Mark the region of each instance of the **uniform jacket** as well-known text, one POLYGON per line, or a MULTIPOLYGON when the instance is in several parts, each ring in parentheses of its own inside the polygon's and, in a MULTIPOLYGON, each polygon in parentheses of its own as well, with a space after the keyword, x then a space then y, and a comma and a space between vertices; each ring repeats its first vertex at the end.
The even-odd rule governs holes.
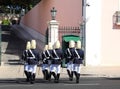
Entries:
POLYGON ((74 56, 75 52, 74 54, 75 50, 75 48, 69 48, 65 51, 66 63, 70 61, 73 61, 74 57, 76 56, 74 56))
POLYGON ((73 63, 78 64, 82 64, 82 60, 84 59, 84 51, 81 49, 76 49, 76 51, 74 53, 74 59, 73 63))
POLYGON ((31 49, 31 51, 29 50, 25 50, 23 53, 22 59, 26 61, 28 64, 33 65, 38 64, 38 63, 40 59, 39 51, 36 49, 31 49), (32 52, 32 53, 31 54, 31 52, 32 52), (33 55, 32 56, 32 54, 33 54, 33 55))
POLYGON ((52 50, 52 64, 61 64, 61 60, 63 59, 63 53, 62 49, 54 49, 56 50, 52 50))
POLYGON ((41 54, 43 64, 48 64, 49 54, 47 49, 45 52, 44 50, 41 54))

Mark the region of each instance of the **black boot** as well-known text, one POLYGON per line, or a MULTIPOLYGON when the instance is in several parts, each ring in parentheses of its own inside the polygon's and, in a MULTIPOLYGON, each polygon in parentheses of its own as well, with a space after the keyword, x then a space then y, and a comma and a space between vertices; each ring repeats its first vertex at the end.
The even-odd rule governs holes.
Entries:
POLYGON ((34 76, 32 72, 29 72, 30 76, 30 83, 33 84, 34 84, 33 78, 34 76))
POLYGON ((71 80, 71 74, 69 70, 67 70, 68 75, 69 77, 70 82, 71 80))
POLYGON ((43 79, 46 79, 46 75, 45 70, 42 70, 43 75, 43 79))
POLYGON ((52 74, 54 78, 54 82, 57 83, 57 76, 53 71, 52 74))
POLYGON ((29 82, 29 73, 26 71, 23 72, 25 73, 27 80, 26 78, 26 82, 29 82))
POLYGON ((29 82, 33 81, 32 80, 32 73, 31 72, 27 72, 29 73, 29 82))
POLYGON ((59 80, 60 74, 57 74, 57 83, 59 83, 59 80))
POLYGON ((74 72, 76 77, 76 83, 79 83, 80 74, 76 72, 74 72))
POLYGON ((79 83, 80 75, 78 72, 77 75, 76 83, 79 83))
POLYGON ((49 75, 48 70, 45 70, 45 79, 48 80, 49 79, 49 75))
POLYGON ((52 73, 51 71, 48 75, 48 80, 51 81, 51 77, 52 73))
POLYGON ((37 74, 33 73, 33 81, 35 82, 36 75, 37 74))
POLYGON ((73 81, 73 74, 74 72, 72 70, 71 75, 71 81, 73 81))

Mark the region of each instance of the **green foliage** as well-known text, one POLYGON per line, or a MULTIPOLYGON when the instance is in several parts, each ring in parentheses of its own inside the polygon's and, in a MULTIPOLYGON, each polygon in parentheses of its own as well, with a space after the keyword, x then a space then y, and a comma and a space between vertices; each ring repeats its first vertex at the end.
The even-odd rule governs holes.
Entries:
POLYGON ((0 0, 0 9, 6 13, 10 12, 8 8, 8 6, 13 8, 11 9, 18 7, 20 7, 19 11, 17 10, 14 12, 20 13, 20 10, 23 8, 27 10, 25 11, 28 11, 33 8, 36 4, 40 2, 42 0, 0 0))
POLYGON ((10 20, 6 19, 8 20, 3 19, 2 24, 5 25, 10 25, 10 20))

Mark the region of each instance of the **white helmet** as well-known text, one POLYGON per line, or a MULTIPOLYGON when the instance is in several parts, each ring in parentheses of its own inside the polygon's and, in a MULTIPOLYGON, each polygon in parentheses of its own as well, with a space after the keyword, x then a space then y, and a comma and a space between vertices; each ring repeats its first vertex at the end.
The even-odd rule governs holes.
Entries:
POLYGON ((57 49, 61 47, 59 39, 58 41, 56 41, 55 45, 55 49, 57 49))
POLYGON ((78 39, 76 47, 77 49, 81 49, 81 41, 79 40, 78 39))
POLYGON ((48 49, 51 50, 53 49, 53 47, 51 42, 49 42, 48 45, 48 49))
POLYGON ((72 40, 70 40, 69 43, 69 48, 74 48, 75 46, 75 42, 72 40))
POLYGON ((48 49, 48 45, 45 45, 44 50, 44 51, 48 49))
POLYGON ((36 47, 36 40, 31 40, 31 49, 35 49, 36 47))
POLYGON ((31 45, 29 40, 26 45, 26 50, 27 50, 31 49, 31 45))

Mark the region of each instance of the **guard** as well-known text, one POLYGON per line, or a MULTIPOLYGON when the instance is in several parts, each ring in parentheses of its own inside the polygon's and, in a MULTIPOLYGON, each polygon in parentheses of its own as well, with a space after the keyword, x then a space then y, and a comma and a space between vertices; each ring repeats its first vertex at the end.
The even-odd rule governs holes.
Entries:
POLYGON ((50 72, 52 76, 53 74, 54 80, 55 83, 59 83, 60 72, 61 68, 61 62, 63 58, 63 53, 61 47, 60 49, 61 45, 60 47, 60 43, 58 40, 55 44, 54 48, 55 46, 55 48, 52 52, 52 58, 53 56, 50 67, 50 72))
POLYGON ((45 80, 48 80, 48 76, 49 66, 48 62, 49 58, 48 49, 48 45, 45 45, 44 50, 41 54, 42 60, 42 72, 45 80))
POLYGON ((70 81, 74 80, 73 79, 73 71, 74 73, 73 68, 73 63, 74 57, 75 47, 75 43, 72 39, 70 42, 69 40, 69 48, 67 48, 67 50, 65 52, 66 61, 67 65, 67 71, 69 78, 70 81))
POLYGON ((24 50, 22 55, 22 59, 24 62, 24 72, 26 76, 26 81, 28 82, 30 79, 30 77, 28 69, 29 66, 28 65, 27 55, 28 57, 27 53, 29 49, 30 51, 31 47, 30 41, 28 41, 26 45, 26 50, 24 50))
POLYGON ((79 83, 80 74, 80 70, 81 68, 80 64, 83 64, 83 62, 82 62, 84 58, 84 52, 81 48, 81 41, 77 41, 77 43, 74 56, 73 66, 73 70, 75 74, 76 78, 76 83, 79 83))
POLYGON ((31 48, 32 49, 28 50, 28 54, 27 58, 28 62, 28 69, 30 78, 30 82, 32 85, 35 81, 36 73, 37 64, 39 63, 40 57, 39 52, 36 48, 36 41, 35 40, 31 40, 31 48))
MULTIPOLYGON (((53 56, 52 58, 52 56, 53 46, 51 42, 48 43, 48 48, 47 52, 49 57, 48 59, 49 69, 50 71, 50 68, 53 56)), ((51 74, 52 74, 49 70, 48 79, 50 82, 51 80, 51 74)))

